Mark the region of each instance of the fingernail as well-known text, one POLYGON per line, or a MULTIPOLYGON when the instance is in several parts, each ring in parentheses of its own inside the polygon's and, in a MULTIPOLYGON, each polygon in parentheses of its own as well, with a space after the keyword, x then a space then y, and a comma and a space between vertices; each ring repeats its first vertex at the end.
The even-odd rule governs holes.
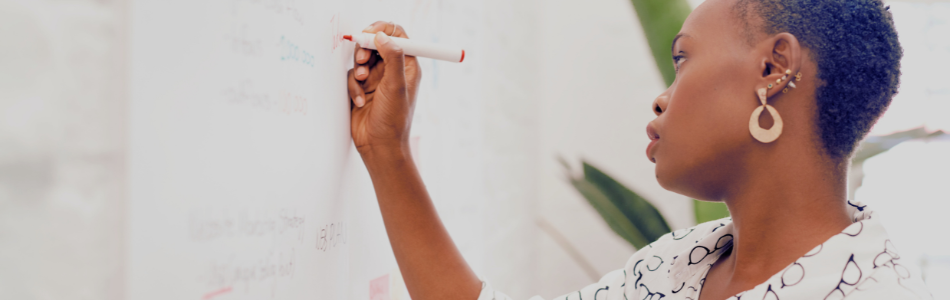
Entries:
POLYGON ((386 44, 390 42, 390 37, 385 34, 382 32, 377 32, 376 35, 376 42, 381 45, 382 45, 386 44))
POLYGON ((363 97, 361 96, 357 96, 355 99, 355 104, 359 107, 363 107, 365 103, 363 97))
POLYGON ((362 67, 358 67, 360 68, 357 68, 356 72, 356 76, 361 76, 365 74, 366 72, 362 67))
POLYGON ((362 31, 366 32, 371 30, 375 27, 372 25, 371 25, 367 27, 362 31))
POLYGON ((365 53, 367 52, 358 50, 357 53, 357 60, 363 60, 365 57, 365 53))

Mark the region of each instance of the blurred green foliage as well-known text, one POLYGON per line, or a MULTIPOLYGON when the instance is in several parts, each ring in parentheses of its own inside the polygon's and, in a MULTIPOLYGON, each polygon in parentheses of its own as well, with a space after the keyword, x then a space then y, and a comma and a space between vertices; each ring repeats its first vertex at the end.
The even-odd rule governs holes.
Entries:
POLYGON ((727 217, 730 215, 727 206, 721 202, 712 202, 696 200, 694 198, 693 202, 694 214, 697 225, 698 224, 727 217))
POLYGON ((671 48, 673 39, 680 30, 691 10, 689 3, 685 0, 631 0, 653 55, 656 64, 667 86, 671 85, 675 78, 675 71, 672 63, 671 48))
MULTIPOLYGON (((659 211, 646 200, 605 173, 583 161, 583 174, 578 177, 570 176, 569 181, 587 200, 603 218, 611 229, 638 249, 644 247, 661 236, 671 231, 669 226, 659 211)), ((567 168, 570 172, 569 165, 564 163, 567 168)))

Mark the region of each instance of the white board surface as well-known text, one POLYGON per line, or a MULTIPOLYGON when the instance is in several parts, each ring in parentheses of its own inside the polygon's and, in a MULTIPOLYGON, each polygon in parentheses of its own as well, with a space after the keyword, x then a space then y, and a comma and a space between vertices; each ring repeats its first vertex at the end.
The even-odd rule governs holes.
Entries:
POLYGON ((223 0, 167 1, 163 0, 0 0, 0 213, 0 299, 408 299, 383 226, 369 177, 350 141, 345 73, 351 65, 353 45, 340 41, 341 34, 357 32, 376 20, 392 21, 405 27, 412 38, 464 47, 467 58, 463 64, 420 59, 423 75, 411 138, 413 154, 441 217, 465 256, 480 275, 514 296, 529 296, 534 239, 533 222, 535 108, 529 76, 535 71, 534 52, 534 2, 438 0, 362 1, 223 0))
MULTIPOLYGON (((264 0, 131 1, 131 31, 130 196, 128 218, 128 295, 133 299, 342 299, 371 294, 367 277, 382 276, 380 280, 398 281, 385 241, 377 249, 361 252, 358 260, 382 259, 379 267, 356 270, 367 274, 350 274, 351 224, 378 214, 372 207, 348 218, 344 176, 363 170, 351 147, 345 73, 351 65, 353 44, 341 41, 342 34, 357 32, 377 18, 388 18, 409 28, 444 17, 437 2, 422 1, 368 2, 264 0)), ((436 36, 437 28, 409 33, 422 38, 436 36)), ((348 184, 350 190, 372 190, 366 181, 348 184)), ((396 288, 384 294, 397 295, 396 288)))

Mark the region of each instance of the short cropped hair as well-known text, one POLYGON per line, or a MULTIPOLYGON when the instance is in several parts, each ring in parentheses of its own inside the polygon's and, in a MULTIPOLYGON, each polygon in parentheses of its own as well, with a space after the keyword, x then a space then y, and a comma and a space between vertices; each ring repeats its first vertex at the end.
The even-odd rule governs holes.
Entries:
POLYGON ((756 29, 769 35, 786 32, 795 36, 803 46, 811 50, 813 60, 817 66, 816 100, 817 104, 817 129, 825 150, 833 159, 842 160, 850 157, 858 144, 885 110, 898 90, 902 51, 889 9, 879 0, 739 0, 735 7, 739 18, 750 32, 748 17, 750 11, 763 20, 761 27, 756 29))

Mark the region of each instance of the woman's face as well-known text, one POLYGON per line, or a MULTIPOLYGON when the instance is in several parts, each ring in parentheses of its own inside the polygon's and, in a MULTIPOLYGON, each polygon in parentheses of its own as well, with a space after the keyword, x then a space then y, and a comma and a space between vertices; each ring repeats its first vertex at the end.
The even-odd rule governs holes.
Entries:
MULTIPOLYGON (((655 162, 657 179, 664 188, 698 199, 709 200, 720 200, 732 181, 741 179, 746 168, 751 167, 746 160, 750 144, 754 141, 749 132, 748 126, 751 113, 759 104, 755 89, 763 74, 761 61, 756 61, 753 48, 746 41, 744 27, 732 9, 736 0, 708 0, 689 15, 672 47, 672 55, 677 72, 675 82, 654 102, 654 111, 659 116, 648 125, 648 133, 654 141, 648 149, 648 157, 655 162)), ((767 129, 771 124, 771 118, 762 121, 762 126, 767 129)))

